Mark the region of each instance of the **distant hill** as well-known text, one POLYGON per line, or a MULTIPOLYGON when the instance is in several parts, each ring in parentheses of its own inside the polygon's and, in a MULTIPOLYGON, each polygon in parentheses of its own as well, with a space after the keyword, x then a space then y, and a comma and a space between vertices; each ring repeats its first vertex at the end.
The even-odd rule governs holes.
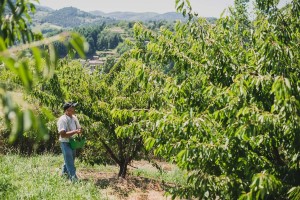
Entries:
POLYGON ((167 13, 166 13, 158 15, 152 17, 151 20, 158 20, 156 21, 164 20, 169 21, 182 20, 186 20, 188 19, 182 16, 184 15, 174 12, 169 12, 167 13))
POLYGON ((41 23, 41 20, 45 17, 49 15, 49 13, 53 12, 54 10, 50 8, 42 6, 36 6, 36 11, 35 15, 34 13, 32 17, 33 23, 41 23))
POLYGON ((140 13, 132 12, 117 12, 105 13, 101 11, 92 11, 89 13, 91 13, 97 16, 100 16, 112 18, 118 20, 137 21, 142 21, 161 20, 172 21, 181 20, 185 20, 185 18, 181 14, 174 12, 170 12, 162 14, 157 13, 153 12, 144 12, 140 13))
POLYGON ((76 27, 80 26, 84 24, 89 24, 97 22, 105 22, 112 21, 114 20, 105 17, 97 16, 87 12, 85 12, 73 7, 68 7, 52 12, 47 16, 46 16, 40 21, 43 23, 49 23, 62 26, 65 27, 76 27))
MULTIPOLYGON (((78 27, 84 25, 99 23, 111 23, 115 22, 119 20, 134 21, 166 21, 187 20, 181 14, 174 12, 170 12, 162 14, 151 12, 136 13, 134 12, 115 12, 107 13, 99 11, 86 12, 74 7, 66 7, 58 10, 54 10, 50 8, 36 5, 36 13, 32 15, 33 23, 37 30, 41 30, 44 32, 54 29, 61 29, 78 27)), ((215 18, 207 18, 210 22, 215 20, 215 18)))

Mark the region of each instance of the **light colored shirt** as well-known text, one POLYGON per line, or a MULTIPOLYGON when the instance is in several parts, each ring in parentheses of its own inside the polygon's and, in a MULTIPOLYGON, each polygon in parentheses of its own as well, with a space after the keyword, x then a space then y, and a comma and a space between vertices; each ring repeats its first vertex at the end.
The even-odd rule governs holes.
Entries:
MULTIPOLYGON (((65 114, 58 119, 57 123, 58 133, 60 133, 62 131, 68 132, 71 131, 81 128, 81 127, 77 118, 75 115, 72 115, 72 117, 70 117, 65 114)), ((69 142, 69 138, 62 138, 60 134, 59 139, 59 141, 62 142, 69 142)))

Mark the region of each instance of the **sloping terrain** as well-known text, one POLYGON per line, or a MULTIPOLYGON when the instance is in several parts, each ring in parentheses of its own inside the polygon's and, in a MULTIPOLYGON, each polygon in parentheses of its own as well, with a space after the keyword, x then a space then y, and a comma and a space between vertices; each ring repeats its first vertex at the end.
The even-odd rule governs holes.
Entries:
POLYGON ((83 24, 101 23, 105 22, 109 22, 113 21, 112 19, 100 16, 97 16, 87 12, 85 12, 73 7, 68 7, 50 12, 40 20, 40 23, 49 23, 66 28, 67 27, 77 27, 82 25, 83 24))

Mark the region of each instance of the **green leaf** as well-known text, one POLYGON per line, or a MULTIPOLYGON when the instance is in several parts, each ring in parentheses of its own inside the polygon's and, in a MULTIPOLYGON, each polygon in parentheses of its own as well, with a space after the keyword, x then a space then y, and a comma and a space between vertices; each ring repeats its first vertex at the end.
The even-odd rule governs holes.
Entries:
POLYGON ((296 186, 298 187, 292 187, 288 192, 288 198, 292 200, 296 200, 300 199, 300 186, 296 186))
POLYGON ((185 149, 181 150, 177 155, 177 159, 179 162, 184 163, 185 162, 187 150, 185 149))
POLYGON ((290 91, 291 89, 291 85, 289 79, 285 78, 284 77, 284 81, 286 86, 290 91))
POLYGON ((24 131, 26 131, 30 130, 30 127, 31 129, 33 122, 32 124, 32 120, 34 116, 32 112, 33 111, 28 110, 24 110, 26 111, 23 111, 23 115, 24 127, 24 131))
POLYGON ((4 41, 2 37, 0 37, 0 52, 1 52, 7 49, 4 41))
POLYGON ((71 37, 70 41, 69 41, 73 48, 74 48, 81 58, 85 58, 85 51, 87 50, 86 45, 87 47, 87 44, 83 38, 78 34, 74 33, 73 34, 72 32, 71 37))
POLYGON ((152 147, 153 149, 153 147, 155 143, 155 139, 152 137, 148 137, 145 141, 144 143, 146 148, 146 150, 150 150, 152 147))
POLYGON ((30 50, 32 50, 35 61, 35 65, 36 69, 38 72, 41 71, 42 60, 41 56, 42 56, 40 51, 41 50, 36 47, 35 47, 30 50))
POLYGON ((17 66, 18 74, 25 87, 28 91, 32 89, 31 88, 33 83, 33 78, 32 74, 29 69, 29 67, 27 63, 28 62, 22 62, 17 66))

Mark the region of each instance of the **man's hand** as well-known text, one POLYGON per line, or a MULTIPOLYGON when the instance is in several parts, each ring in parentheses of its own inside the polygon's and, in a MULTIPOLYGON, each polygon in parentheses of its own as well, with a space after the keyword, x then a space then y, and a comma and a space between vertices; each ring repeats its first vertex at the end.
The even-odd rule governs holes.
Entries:
POLYGON ((82 129, 80 128, 78 129, 77 130, 77 134, 81 134, 82 133, 82 129))

